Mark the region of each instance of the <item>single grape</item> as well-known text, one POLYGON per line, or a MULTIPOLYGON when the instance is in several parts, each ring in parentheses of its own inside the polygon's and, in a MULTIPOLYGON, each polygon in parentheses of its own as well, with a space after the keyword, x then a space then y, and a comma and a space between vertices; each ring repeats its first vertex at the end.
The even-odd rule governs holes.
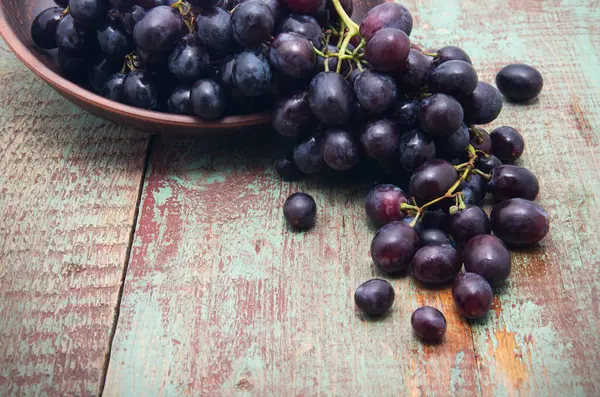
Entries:
POLYGON ((314 51, 313 46, 309 40, 303 36, 299 34, 291 32, 285 32, 278 35, 271 44, 269 52, 269 60, 274 67, 282 73, 295 78, 299 78, 305 76, 311 72, 315 66, 316 60, 316 55, 314 51))
POLYGON ((394 80, 388 75, 369 70, 364 70, 356 79, 354 83, 354 89, 358 101, 365 110, 374 113, 383 113, 391 107, 397 99, 397 89, 394 80))
POLYGON ((489 84, 480 81, 472 94, 463 97, 460 101, 463 108, 465 124, 486 124, 491 122, 497 118, 501 111, 503 106, 500 92, 494 87, 489 84))
POLYGON ((441 94, 435 94, 430 97, 425 99, 421 103, 419 115, 420 126, 424 132, 435 137, 440 137, 447 136, 455 132, 461 127, 463 120, 463 110, 459 102, 449 95, 441 94))
POLYGON ((539 192, 539 183, 537 177, 529 170, 523 167, 512 165, 501 165, 492 170, 490 180, 487 187, 489 191, 497 202, 503 201, 513 198, 521 198, 529 200, 535 200, 539 192))
POLYGON ((302 229, 306 229, 311 227, 315 224, 316 212, 316 204, 313 198, 308 194, 301 192, 296 192, 287 198, 283 206, 283 210, 284 216, 288 223, 290 225, 295 228, 302 229))
POLYGON ((191 89, 190 98, 192 110, 194 114, 203 119, 207 119, 209 120, 216 119, 222 116, 225 110, 225 96, 221 87, 212 79, 203 79, 194 83, 191 89))
POLYGON ((483 317, 488 313, 491 307, 493 299, 493 292, 491 286, 485 278, 475 273, 464 273, 457 276, 452 287, 452 292, 454 303, 462 315, 470 319, 475 319, 483 317))
POLYGON ((443 314, 438 310, 429 306, 423 306, 414 311, 411 317, 411 325, 415 334, 425 341, 436 341, 442 338, 446 330, 446 320, 443 314))
POLYGON ((288 32, 292 32, 297 33, 307 38, 317 49, 321 49, 323 45, 322 42, 322 33, 321 28, 315 18, 309 15, 295 14, 291 14, 281 21, 279 28, 279 33, 288 32))
POLYGON ((170 113, 188 115, 194 114, 193 113, 191 102, 191 87, 178 87, 171 93, 167 102, 167 108, 170 113))
MULTIPOLYGON (((409 54, 410 48, 410 42, 407 35, 402 30, 391 28, 385 28, 378 31, 368 40, 364 51, 366 60, 373 69, 384 72, 397 70, 403 66, 409 54)), ((396 4, 394 3, 384 3, 387 4, 396 4)))
POLYGON ((383 3, 371 8, 360 24, 360 34, 365 40, 369 40, 373 35, 384 28, 394 28, 402 31, 408 36, 411 34, 413 25, 413 19, 411 14, 407 8, 397 3, 383 3))
POLYGON ((133 35, 136 45, 149 53, 166 53, 170 51, 181 38, 183 38, 187 30, 183 19, 179 12, 169 6, 158 6, 147 11, 144 16, 135 26, 133 35))
POLYGON ((469 240, 475 236, 483 234, 490 234, 491 232, 490 222, 488 217, 480 207, 473 205, 467 205, 465 209, 460 210, 451 216, 450 227, 450 232, 456 242, 460 245, 466 244, 469 240))
POLYGON ((145 16, 145 10, 142 6, 134 5, 128 8, 120 10, 119 14, 119 18, 124 29, 129 35, 133 35, 134 28, 137 23, 145 16))
POLYGON ((393 305, 395 294, 394 290, 390 283, 381 279, 372 279, 359 286, 355 293, 354 297, 355 303, 359 309, 369 315, 381 315, 388 311, 393 305))
POLYGON ((363 149, 369 157, 379 160, 385 160, 391 158, 397 151, 400 140, 400 132, 394 123, 387 119, 381 119, 364 125, 360 135, 360 139, 363 149))
POLYGON ((487 182, 480 174, 470 173, 460 184, 458 190, 465 193, 465 189, 469 191, 470 197, 462 197, 466 204, 479 204, 485 197, 487 189, 487 182))
POLYGON ((457 60, 451 60, 441 64, 434 69, 429 77, 428 86, 431 92, 436 93, 442 93, 450 95, 456 98, 464 97, 473 93, 477 86, 478 81, 478 77, 476 72, 472 65, 466 62, 457 60))
POLYGON ((496 205, 493 209, 490 216, 492 232, 506 244, 517 247, 523 247, 530 246, 535 244, 545 237, 549 230, 549 217, 547 211, 537 204, 531 201, 519 198, 514 198, 502 202, 496 205))
POLYGON ((326 132, 323 148, 323 158, 326 164, 336 171, 346 171, 354 167, 357 163, 359 159, 359 147, 353 136, 345 130, 339 129, 331 129, 326 132))
POLYGON ((523 153, 525 146, 524 140, 521 134, 514 128, 506 126, 495 128, 490 134, 494 155, 504 162, 512 162, 517 160, 523 153))
POLYGON ((374 225, 380 227, 392 222, 402 220, 407 214, 400 208, 401 204, 409 202, 406 195, 399 187, 389 184, 382 184, 374 187, 367 195, 365 199, 365 209, 367 216, 374 225))
POLYGON ((497 157, 493 155, 489 155, 488 157, 481 157, 477 160, 476 167, 478 169, 485 173, 491 173, 493 169, 503 164, 497 157))
POLYGON ((120 70, 122 67, 122 63, 113 59, 109 59, 103 56, 103 54, 99 53, 92 57, 88 64, 87 76, 90 87, 95 93, 100 93, 106 80, 113 74, 120 70))
POLYGON ((382 270, 389 273, 395 273, 406 270, 419 246, 419 238, 415 229, 400 221, 395 221, 385 225, 377 232, 372 241, 371 248, 371 256, 375 264, 382 270))
POLYGON ((237 55, 233 70, 233 81, 236 87, 246 96, 258 96, 267 92, 272 80, 272 75, 270 65, 266 57, 262 54, 258 52, 245 51, 237 55))
POLYGON ((503 68, 496 76, 496 84, 501 93, 510 100, 516 102, 523 102, 535 98, 541 92, 543 85, 543 79, 539 71, 530 66, 522 64, 511 64, 503 68))
POLYGON ((283 0, 286 6, 290 8, 294 12, 302 14, 316 14, 319 10, 325 6, 325 0, 283 0))
POLYGON ((474 148, 475 150, 479 150, 484 152, 488 154, 492 154, 492 142, 490 137, 488 133, 483 129, 478 127, 477 129, 478 133, 477 134, 470 129, 470 143, 474 148))
POLYGON ((143 70, 138 69, 128 73, 124 83, 124 92, 125 102, 134 106, 146 109, 154 110, 158 108, 159 101, 158 94, 158 86, 155 75, 143 70))
POLYGON ((420 246, 422 247, 426 245, 435 244, 452 244, 447 234, 443 231, 439 229, 433 228, 427 228, 429 229, 424 229, 420 231, 419 236, 420 246))
POLYGON ((417 50, 411 49, 403 65, 397 70, 393 72, 394 79, 398 85, 399 89, 405 92, 418 92, 426 85, 432 70, 433 65, 430 59, 417 50))
POLYGON ((350 118, 350 113, 352 109, 353 96, 352 89, 347 81, 339 74, 331 72, 320 72, 313 78, 309 86, 309 100, 312 110, 316 117, 324 123, 330 125, 340 125, 346 123, 350 118))
POLYGON ((211 8, 203 11, 195 16, 196 35, 200 41, 204 45, 217 55, 225 55, 233 53, 237 46, 237 44, 233 38, 231 23, 231 14, 220 8, 211 8))
POLYGON ((243 46, 247 48, 253 48, 263 43, 271 37, 275 24, 273 15, 269 7, 264 3, 258 0, 250 0, 241 4, 233 10, 231 17, 231 27, 234 38, 243 46))
POLYGON ((431 138, 417 129, 415 129, 405 133, 401 138, 398 148, 400 164, 405 170, 411 172, 426 162, 435 158, 436 152, 436 148, 434 143, 431 138))
POLYGON ((462 265, 462 259, 460 254, 451 244, 431 244, 424 246, 417 251, 412 260, 412 267, 415 277, 420 281, 427 284, 438 284, 445 283, 452 280, 460 272, 462 265))
POLYGON ((82 24, 88 26, 92 26, 97 25, 103 22, 105 15, 108 10, 106 0, 70 0, 69 5, 69 13, 73 18, 73 19, 82 24))
POLYGON ((284 136, 297 136, 305 129, 313 124, 314 119, 308 99, 308 93, 305 91, 292 94, 279 100, 276 104, 273 111, 273 127, 278 133, 284 136))
POLYGON ((471 58, 469 56, 465 51, 458 47, 452 46, 447 46, 442 48, 437 51, 437 56, 435 60, 438 65, 448 61, 454 60, 458 60, 466 62, 472 64, 471 58))
POLYGON ((400 129, 406 131, 406 130, 414 128, 418 126, 419 109, 420 105, 420 100, 406 99, 400 99, 392 106, 390 118, 397 124, 400 129))
POLYGON ((56 37, 57 28, 63 16, 64 9, 57 7, 51 7, 38 14, 32 23, 31 28, 31 36, 34 43, 38 46, 45 49, 51 49, 56 48, 57 44, 56 37))
POLYGON ((304 174, 300 170, 297 166, 293 159, 293 153, 289 153, 276 159, 275 164, 275 168, 278 174, 283 180, 290 181, 301 179, 304 174))
POLYGON ((58 48, 65 54, 75 55, 78 54, 82 54, 89 46, 92 40, 91 32, 82 25, 74 21, 74 19, 68 14, 61 19, 57 27, 55 40, 58 48))
POLYGON ((309 175, 315 174, 321 171, 325 165, 323 157, 323 143, 321 138, 313 136, 301 143, 295 148, 293 157, 295 163, 302 172, 309 175))
POLYGON ((188 34, 179 41, 170 54, 168 60, 168 67, 171 74, 181 81, 186 82, 194 81, 206 75, 210 64, 210 58, 208 52, 199 42, 195 34, 188 34))
POLYGON ((126 77, 126 74, 119 72, 108 77, 104 83, 101 89, 100 94, 104 97, 111 100, 123 103, 125 102, 124 91, 124 81, 126 77))
POLYGON ((506 246, 500 239, 495 236, 487 234, 481 234, 469 240, 463 251, 463 255, 465 270, 468 272, 476 273, 482 276, 493 286, 500 286, 508 277, 511 270, 511 256, 506 246))
POLYGON ((449 160, 455 159, 465 152, 469 144, 470 140, 469 131, 467 126, 464 123, 458 130, 448 136, 436 138, 435 141, 436 152, 437 156, 449 160))
POLYGON ((411 195, 424 202, 428 202, 444 195, 448 190, 458 179, 458 174, 454 166, 447 161, 439 159, 435 159, 427 162, 418 167, 413 173, 410 179, 409 190, 411 195))

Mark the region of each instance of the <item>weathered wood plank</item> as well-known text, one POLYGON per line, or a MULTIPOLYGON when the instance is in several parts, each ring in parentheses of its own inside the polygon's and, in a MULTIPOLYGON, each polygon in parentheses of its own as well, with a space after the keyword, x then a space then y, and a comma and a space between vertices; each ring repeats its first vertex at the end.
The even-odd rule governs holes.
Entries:
POLYGON ((98 394, 110 343, 110 338, 141 179, 148 139, 146 135, 121 128, 86 114, 63 99, 30 72, 0 42, 0 396, 93 396, 98 394))

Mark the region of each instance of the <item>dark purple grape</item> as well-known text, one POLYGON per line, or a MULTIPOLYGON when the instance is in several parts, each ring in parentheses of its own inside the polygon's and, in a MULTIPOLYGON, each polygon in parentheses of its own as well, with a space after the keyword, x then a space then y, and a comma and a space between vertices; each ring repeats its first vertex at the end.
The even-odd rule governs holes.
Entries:
POLYGON ((522 64, 511 64, 503 68, 496 76, 496 84, 501 93, 510 100, 516 102, 523 102, 535 98, 541 92, 543 85, 543 79, 538 70, 530 66, 522 64))
POLYGON ((367 216, 374 225, 380 227, 392 222, 402 220, 407 214, 400 208, 401 204, 409 202, 406 195, 399 187, 389 184, 383 184, 375 187, 368 193, 365 199, 365 209, 367 216))
POLYGON ((88 48, 92 41, 92 36, 90 31, 80 24, 74 21, 71 15, 65 15, 58 24, 55 38, 57 47, 65 54, 69 54, 73 55, 77 54, 81 54, 88 48))
POLYGON ((465 244, 472 238, 478 235, 491 233, 490 222, 488 217, 480 207, 473 205, 467 205, 465 209, 460 210, 451 216, 450 227, 450 232, 456 242, 460 245, 465 244))
POLYGON ((135 26, 133 36, 137 46, 149 53, 168 53, 185 34, 187 29, 184 22, 183 18, 178 11, 168 6, 158 6, 147 11, 144 16, 135 26))
POLYGON ((382 270, 389 273, 395 273, 403 271, 407 269, 415 253, 419 247, 419 238, 415 229, 400 221, 394 221, 384 226, 377 232, 372 241, 371 248, 371 256, 375 264, 382 270))
POLYGON ((399 159, 400 163, 405 170, 411 172, 424 163, 435 158, 436 150, 434 143, 431 138, 417 129, 415 129, 405 133, 401 138, 398 149, 399 153, 399 159))
POLYGON ((397 89, 394 80, 388 75, 369 70, 364 70, 356 79, 354 83, 354 90, 358 101, 365 110, 372 113, 383 113, 393 105, 397 98, 397 89))
POLYGON ((435 228, 427 228, 429 229, 424 229, 419 232, 419 236, 420 246, 422 247, 426 245, 435 244, 452 244, 447 234, 443 231, 439 229, 435 228))
POLYGON ((191 102, 191 87, 178 87, 171 93, 167 102, 167 108, 170 113, 188 115, 194 114, 193 113, 191 102))
POLYGON ((246 96, 258 96, 267 92, 272 80, 272 75, 270 65, 267 58, 262 54, 258 52, 245 51, 237 55, 233 70, 233 82, 240 92, 246 96))
POLYGON ((359 159, 359 147, 353 136, 345 130, 337 129, 331 129, 326 132, 323 147, 323 158, 326 164, 336 171, 346 171, 354 167, 357 163, 359 159))
POLYGON ((179 41, 169 56, 168 61, 168 67, 171 74, 181 81, 186 82, 194 81, 206 75, 210 64, 210 58, 208 52, 199 42, 195 34, 188 34, 179 41))
POLYGON ((270 8, 264 3, 258 0, 248 0, 234 9, 231 16, 231 27, 234 38, 242 45, 247 48, 252 48, 261 44, 270 38, 274 28, 274 18, 270 8))
POLYGON ((424 202, 428 202, 444 195, 448 190, 458 179, 458 174, 454 166, 446 160, 435 159, 427 162, 418 167, 411 176, 409 190, 411 195, 424 202))
POLYGON ((73 18, 75 20, 83 25, 90 26, 98 25, 104 21, 105 15, 108 10, 106 0, 70 0, 69 5, 69 13, 73 18))
POLYGON ((283 3, 293 11, 297 13, 304 14, 316 14, 320 9, 324 8, 325 4, 325 0, 283 0, 283 3))
POLYGON ((393 305, 395 294, 394 290, 390 283, 381 279, 372 279, 359 286, 356 291, 354 297, 355 303, 359 309, 369 315, 381 315, 388 311, 393 305))
POLYGON ((276 104, 273 111, 273 127, 278 133, 284 136, 296 136, 308 127, 313 124, 314 118, 309 104, 307 92, 298 92, 290 95, 279 100, 276 104))
POLYGON ((497 157, 493 155, 489 155, 488 157, 480 157, 477 162, 475 167, 485 173, 491 173, 493 169, 503 164, 497 157))
POLYGON ((107 58, 122 61, 125 56, 134 50, 133 40, 130 35, 122 29, 119 23, 115 22, 110 23, 106 23, 96 30, 96 36, 99 46, 107 58))
POLYGON ((121 23, 125 30, 129 35, 133 35, 134 28, 137 23, 145 16, 145 10, 142 6, 134 5, 130 7, 119 12, 119 16, 121 23))
POLYGON ((159 98, 159 90, 155 75, 146 71, 138 69, 130 72, 127 75, 124 82, 124 92, 125 102, 134 106, 146 109, 154 110, 158 108, 159 98))
POLYGON ((315 174, 321 171, 325 165, 323 157, 323 144, 322 139, 315 137, 311 137, 300 144, 295 148, 293 157, 296 164, 301 171, 306 174, 311 175, 315 174))
POLYGON ((295 78, 299 78, 305 76, 311 72, 315 66, 316 60, 316 55, 314 51, 313 46, 309 40, 303 36, 299 34, 291 32, 285 32, 278 35, 271 44, 269 52, 269 59, 272 65, 279 71, 284 74, 295 78))
POLYGON ((411 317, 411 325, 415 334, 424 340, 432 342, 441 339, 446 330, 446 320, 443 314, 438 310, 429 306, 423 306, 414 311, 411 317))
POLYGON ((486 124, 491 122, 497 118, 501 111, 503 106, 502 99, 499 91, 494 87, 489 84, 480 81, 472 94, 466 96, 461 99, 461 104, 463 108, 465 124, 486 124))
POLYGON ((54 3, 58 5, 60 7, 64 9, 65 8, 68 6, 69 6, 69 0, 54 0, 54 3))
POLYGON ((297 33, 305 37, 318 49, 322 49, 322 33, 321 28, 315 18, 309 15, 291 14, 280 23, 279 32, 292 32, 297 33))
POLYGON ((451 281, 460 272, 462 265, 462 259, 460 254, 451 244, 432 244, 424 246, 417 251, 412 260, 412 267, 415 277, 420 281, 427 284, 439 284, 451 281))
MULTIPOLYGON (((392 28, 385 28, 378 31, 368 40, 364 51, 366 60, 373 69, 384 72, 397 70, 402 67, 409 54, 410 48, 410 42, 407 35, 403 31, 392 28)), ((384 3, 392 5, 396 3, 384 3)))
POLYGON ((340 125, 346 123, 350 118, 350 113, 352 109, 353 96, 352 89, 347 81, 339 74, 331 72, 320 72, 313 78, 309 86, 309 101, 313 112, 319 120, 328 125, 340 125))
POLYGON ((399 89, 406 92, 419 92, 421 88, 425 86, 432 71, 433 65, 430 59, 417 50, 411 49, 407 58, 401 68, 392 72, 399 89))
POLYGON ((275 23, 278 23, 283 17, 289 13, 289 11, 282 1, 278 0, 260 0, 264 3, 269 7, 271 11, 274 18, 275 23))
POLYGON ((217 55, 224 55, 232 53, 238 45, 233 38, 231 23, 231 14, 220 8, 211 8, 213 9, 204 10, 195 17, 196 34, 201 43, 206 46, 217 55))
POLYGON ((529 200, 535 200, 539 192, 539 183, 537 177, 529 170, 523 167, 512 165, 501 165, 492 170, 490 180, 487 186, 488 190, 492 195, 496 202, 507 200, 513 198, 521 198, 529 200))
POLYGON ((213 79, 203 79, 194 83, 191 89, 190 100, 193 113, 200 118, 209 120, 216 119, 222 116, 225 110, 225 96, 221 87, 213 79))
POLYGON ((547 211, 537 204, 531 201, 519 198, 514 198, 502 202, 496 205, 493 209, 490 216, 491 224, 493 233, 505 243, 512 246, 519 247, 523 247, 530 246, 535 244, 545 237, 549 230, 549 217, 547 211))
POLYGON ((454 60, 458 60, 466 62, 472 64, 471 58, 469 56, 465 51, 457 47, 453 46, 447 46, 442 48, 437 51, 437 56, 435 60, 438 65, 448 61, 454 60))
POLYGON ((73 54, 66 52, 61 48, 59 48, 57 54, 57 59, 60 71, 64 75, 70 79, 77 81, 86 73, 87 58, 86 58, 85 54, 73 54))
POLYGON ((411 129, 418 126, 419 109, 420 105, 420 100, 404 99, 400 99, 393 105, 390 117, 397 124, 400 129, 405 130, 411 129))
POLYGON ((301 192, 296 192, 287 198, 283 206, 283 210, 284 216, 288 223, 290 225, 295 228, 302 229, 310 228, 315 224, 316 212, 316 204, 313 198, 308 194, 301 192))
POLYGON ((470 173, 460 184, 458 190, 463 192, 465 195, 465 191, 469 191, 470 197, 463 197, 463 201, 464 199, 466 204, 479 204, 485 197, 487 189, 487 182, 480 174, 470 173))
POLYGON ((108 77, 104 83, 101 89, 100 94, 104 97, 111 100, 119 102, 125 102, 124 91, 124 82, 126 74, 119 72, 108 77))
POLYGON ((379 160, 385 160, 391 158, 397 151, 400 140, 400 132, 394 123, 387 119, 380 119, 366 124, 363 128, 360 135, 360 139, 363 149, 369 157, 379 160))
POLYGON ((463 258, 466 271, 478 274, 482 276, 493 286, 500 286, 508 277, 511 270, 511 258, 510 253, 504 243, 496 237, 488 234, 481 234, 469 240, 463 251, 463 258))
POLYGON ((461 126, 463 122, 463 110, 459 102, 449 95, 441 94, 435 94, 430 97, 422 101, 420 107, 419 116, 420 126, 424 132, 435 137, 447 136, 457 131, 461 126))
POLYGON ((289 153, 276 159, 275 164, 275 168, 279 176, 284 180, 288 181, 292 181, 297 180, 302 178, 304 174, 300 170, 295 163, 293 159, 293 153, 289 153))
POLYGON ((466 62, 457 60, 451 60, 441 64, 434 69, 429 77, 428 87, 432 93, 441 93, 450 95, 456 98, 461 98, 466 96, 472 94, 477 86, 478 81, 478 77, 476 72, 472 65, 466 62))
POLYGON ((474 148, 474 149, 482 151, 488 154, 492 154, 492 142, 490 137, 488 133, 484 129, 477 127, 478 132, 477 134, 470 130, 470 143, 474 148))
POLYGON ((454 303, 462 315, 470 319, 475 319, 483 317, 488 313, 491 307, 493 299, 493 292, 491 286, 485 278, 475 273, 464 273, 457 276, 452 287, 452 292, 454 303))
POLYGON ((494 155, 504 162, 512 162, 517 160, 523 153, 525 146, 524 140, 521 134, 514 128, 506 126, 495 128, 490 134, 494 155))
POLYGON ((411 14, 407 8, 397 3, 383 3, 371 8, 360 24, 360 34, 365 40, 369 40, 375 33, 385 28, 393 28, 401 30, 408 36, 411 34, 413 25, 413 19, 411 14))
POLYGON ((435 139, 436 155, 439 157, 449 160, 454 159, 465 153, 470 142, 469 129, 464 123, 457 131, 447 136, 435 139))
POLYGON ((122 68, 122 63, 116 60, 105 58, 102 53, 94 55, 88 64, 87 76, 90 87, 94 92, 99 93, 102 89, 105 82, 110 76, 118 71, 122 68))
POLYGON ((56 37, 57 28, 63 16, 64 9, 57 7, 51 7, 39 13, 33 21, 31 27, 31 36, 34 43, 38 46, 45 49, 51 49, 56 48, 57 44, 56 37))

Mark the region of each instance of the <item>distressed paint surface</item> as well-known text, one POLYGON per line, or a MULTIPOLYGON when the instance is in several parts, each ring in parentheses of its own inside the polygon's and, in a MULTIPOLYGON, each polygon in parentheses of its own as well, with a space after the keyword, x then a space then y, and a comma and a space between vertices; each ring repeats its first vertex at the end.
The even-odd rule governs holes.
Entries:
POLYGON ((143 170, 148 137, 140 133, 126 130, 86 114, 66 101, 18 61, 0 41, 0 396, 94 396, 98 394, 106 363, 116 308, 143 170))

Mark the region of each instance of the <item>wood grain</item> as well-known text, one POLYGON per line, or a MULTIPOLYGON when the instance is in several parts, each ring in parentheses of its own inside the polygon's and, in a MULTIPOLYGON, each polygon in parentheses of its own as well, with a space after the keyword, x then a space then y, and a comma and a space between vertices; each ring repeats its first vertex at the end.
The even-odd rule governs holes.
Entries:
POLYGON ((0 42, 0 396, 94 396, 98 394, 110 343, 110 339, 143 169, 148 137, 116 126, 86 114, 63 99, 17 61, 4 44, 0 42))

